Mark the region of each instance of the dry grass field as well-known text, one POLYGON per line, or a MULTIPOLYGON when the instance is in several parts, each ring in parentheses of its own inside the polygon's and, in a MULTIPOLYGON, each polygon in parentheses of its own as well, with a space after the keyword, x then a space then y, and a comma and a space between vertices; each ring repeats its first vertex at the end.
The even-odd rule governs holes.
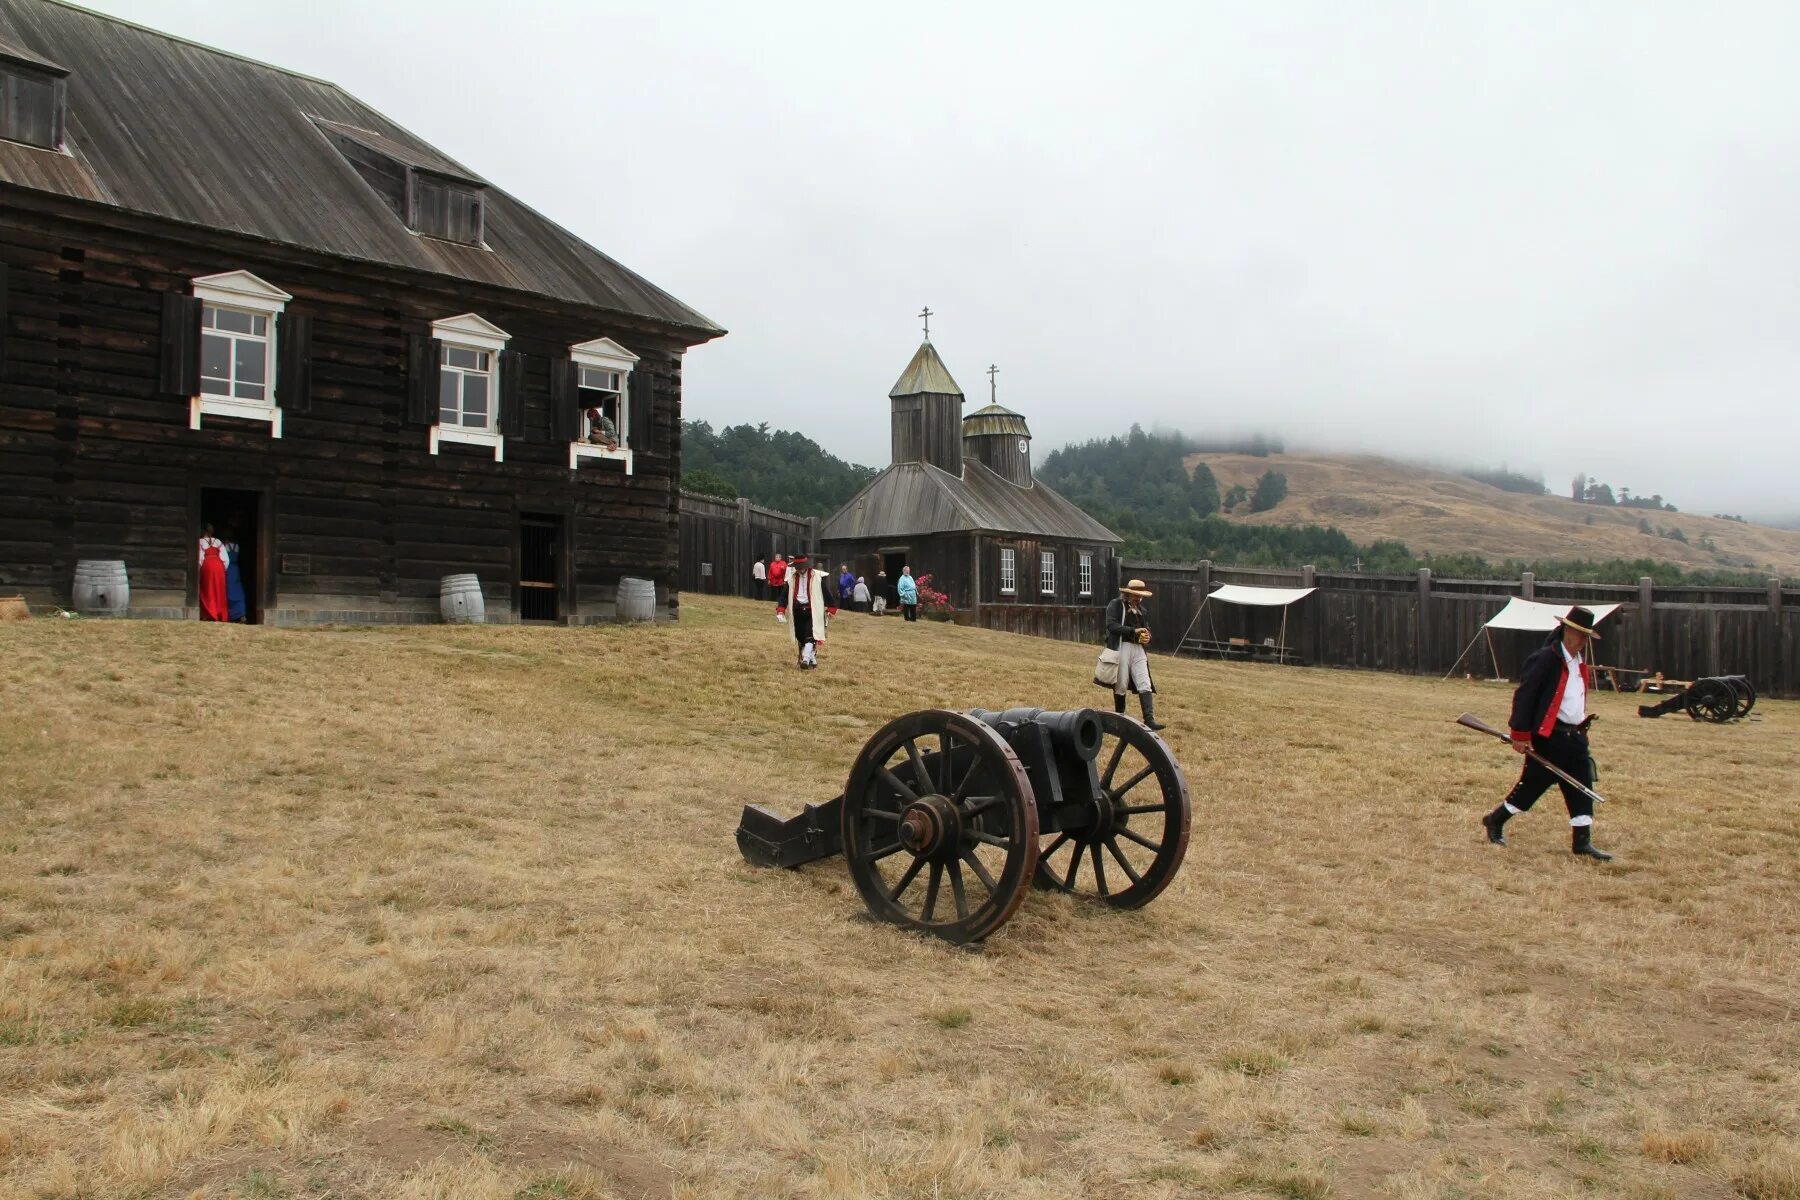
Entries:
POLYGON ((1045 1197, 1569 1197, 1800 1200, 1800 818, 1795 774, 1800 705, 1764 701, 1737 726, 1636 720, 1630 697, 1599 696, 1603 867, 1573 859, 1558 801, 1513 822, 1509 849, 1486 847, 1475 822, 1511 782, 1514 756, 1451 722, 1462 709, 1504 719, 1504 687, 1264 665, 1158 661, 1167 738, 1190 776, 1198 821, 1182 875, 1150 908, 1127 913, 1037 892, 985 947, 962 950, 867 921, 840 860, 774 873, 743 865, 731 840, 741 804, 827 800, 876 726, 917 707, 1092 704, 1091 648, 927 623, 842 617, 819 672, 802 673, 765 605, 689 597, 678 627, 280 630, 185 624, 33 621, 0 626, 0 1195, 71 1197, 1045 1197))
POLYGON ((1800 532, 1720 519, 1705 515, 1577 504, 1563 492, 1567 481, 1549 481, 1555 495, 1535 496, 1507 492, 1461 475, 1367 455, 1287 454, 1264 458, 1246 455, 1203 454, 1188 456, 1188 467, 1205 460, 1223 489, 1238 483, 1252 489, 1265 470, 1276 469, 1289 479, 1289 497, 1268 513, 1232 517, 1260 524, 1316 523, 1337 526, 1358 543, 1397 538, 1416 553, 1474 552, 1493 561, 1586 558, 1600 559, 1649 557, 1689 567, 1767 571, 1790 578, 1800 574, 1800 532), (1642 519, 1657 528, 1681 528, 1686 543, 1640 531, 1642 519), (1717 551, 1700 546, 1702 535, 1712 538, 1717 551))

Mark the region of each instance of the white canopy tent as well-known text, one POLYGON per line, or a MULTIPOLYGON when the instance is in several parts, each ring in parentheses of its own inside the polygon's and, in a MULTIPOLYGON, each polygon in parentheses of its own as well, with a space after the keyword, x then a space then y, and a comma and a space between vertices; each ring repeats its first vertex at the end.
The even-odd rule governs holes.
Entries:
MULTIPOLYGON (((1210 593, 1204 600, 1177 645, 1177 651, 1186 644, 1195 626, 1213 602, 1259 607, 1279 607, 1283 608, 1280 639, 1275 648, 1280 659, 1285 662, 1287 655, 1285 636, 1288 606, 1314 592, 1317 588, 1278 588, 1231 584, 1223 584, 1210 593)), ((1216 627, 1213 642, 1217 644, 1216 627)))
MULTIPOLYGON (((1495 629, 1535 632, 1548 632, 1557 628, 1561 619, 1576 605, 1570 604, 1550 604, 1512 597, 1501 611, 1485 623, 1483 628, 1464 650, 1445 678, 1452 676, 1477 642, 1486 638, 1496 678, 1501 674, 1496 652, 1493 645, 1491 631, 1495 629)), ((1585 605, 1593 612, 1596 626, 1620 607, 1619 603, 1585 605)))

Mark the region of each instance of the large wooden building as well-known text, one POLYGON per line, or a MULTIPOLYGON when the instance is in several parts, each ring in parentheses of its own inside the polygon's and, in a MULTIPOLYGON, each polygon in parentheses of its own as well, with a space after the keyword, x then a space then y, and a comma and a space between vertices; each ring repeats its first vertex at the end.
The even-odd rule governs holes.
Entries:
POLYGON ((124 560, 134 615, 195 616, 198 536, 206 524, 236 542, 252 621, 436 621, 443 575, 478 574, 490 618, 576 622, 610 618, 621 577, 650 578, 668 612, 675 599, 682 354, 724 330, 333 85, 51 0, 0 0, 0 590, 22 590, 31 602, 68 604, 78 561, 124 560), (611 424, 617 444, 589 440, 595 424, 611 424))
POLYGON ((964 395, 927 337, 890 391, 892 462, 882 472, 819 528, 825 565, 834 570, 842 562, 872 582, 883 569, 891 582, 909 564, 915 577, 928 575, 956 609, 986 623, 1009 625, 1017 622, 984 619, 983 611, 1015 607, 1089 609, 1111 598, 1120 538, 1034 477, 1030 449, 1031 435, 1024 417, 995 403, 963 416, 964 395))

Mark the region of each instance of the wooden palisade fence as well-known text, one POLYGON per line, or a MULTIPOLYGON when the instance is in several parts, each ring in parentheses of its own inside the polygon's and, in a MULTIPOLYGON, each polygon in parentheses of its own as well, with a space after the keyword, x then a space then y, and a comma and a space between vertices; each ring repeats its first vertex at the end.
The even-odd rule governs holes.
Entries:
POLYGON ((682 591, 763 599, 768 589, 756 585, 751 568, 758 559, 766 561, 775 554, 813 553, 817 543, 818 518, 797 516, 764 508, 744 499, 728 500, 683 491, 679 500, 679 586, 682 591))

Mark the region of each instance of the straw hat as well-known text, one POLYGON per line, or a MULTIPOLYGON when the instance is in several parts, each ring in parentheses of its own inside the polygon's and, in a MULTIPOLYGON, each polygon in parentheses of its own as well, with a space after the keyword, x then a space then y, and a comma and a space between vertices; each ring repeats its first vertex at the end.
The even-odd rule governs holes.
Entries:
POLYGON ((1146 588, 1143 580, 1133 578, 1119 589, 1122 593, 1140 597, 1149 597, 1154 594, 1146 588))
POLYGON ((1561 623, 1596 640, 1600 640, 1600 636, 1594 627, 1597 621, 1592 611, 1585 607, 1575 606, 1567 614, 1559 617, 1561 623))

